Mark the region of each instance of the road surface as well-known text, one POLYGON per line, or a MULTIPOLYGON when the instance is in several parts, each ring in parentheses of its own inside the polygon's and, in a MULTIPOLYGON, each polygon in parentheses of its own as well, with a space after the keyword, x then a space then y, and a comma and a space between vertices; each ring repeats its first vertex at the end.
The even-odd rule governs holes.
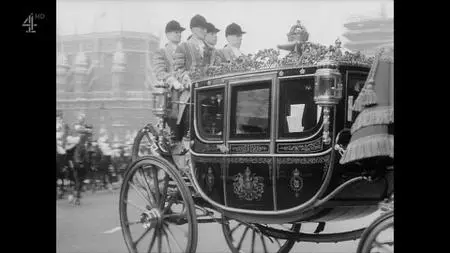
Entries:
MULTIPOLYGON (((77 207, 69 204, 67 199, 57 200, 57 253, 127 253, 120 226, 118 200, 119 202, 119 190, 108 191, 98 192, 94 194, 87 192, 82 200, 82 205, 77 207)), ((199 224, 199 237, 197 251, 199 253, 221 253, 230 252, 223 236, 220 224, 199 224)), ((358 240, 348 242, 320 244, 312 243, 297 243, 291 252, 304 253, 302 252, 333 253, 350 253, 356 251, 358 240)), ((378 214, 371 215, 373 216, 361 219, 337 223, 329 223, 325 228, 324 233, 329 233, 359 228, 370 223, 378 214)), ((302 231, 311 232, 315 229, 315 224, 307 224, 302 227, 302 231)))

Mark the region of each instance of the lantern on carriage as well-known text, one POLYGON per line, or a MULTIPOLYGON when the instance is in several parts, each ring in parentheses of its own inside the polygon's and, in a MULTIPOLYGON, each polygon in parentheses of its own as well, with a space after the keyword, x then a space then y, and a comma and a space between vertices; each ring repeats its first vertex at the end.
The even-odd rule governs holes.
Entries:
POLYGON ((157 82, 154 87, 153 92, 152 90, 153 102, 153 111, 154 115, 158 117, 160 119, 164 118, 167 114, 167 103, 168 97, 167 86, 162 82, 157 82))
POLYGON ((331 107, 337 105, 342 97, 342 89, 341 74, 338 69, 338 64, 330 58, 329 53, 324 60, 320 61, 317 65, 317 69, 315 73, 314 102, 318 105, 323 107, 324 119, 324 123, 323 140, 325 144, 329 144, 331 140, 329 133, 329 116, 331 107))

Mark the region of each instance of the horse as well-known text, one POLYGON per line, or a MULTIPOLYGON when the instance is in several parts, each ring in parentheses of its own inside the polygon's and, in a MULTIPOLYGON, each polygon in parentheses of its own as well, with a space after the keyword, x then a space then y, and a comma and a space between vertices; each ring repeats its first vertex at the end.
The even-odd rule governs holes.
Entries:
POLYGON ((75 193, 76 195, 74 201, 74 205, 80 205, 81 194, 87 175, 90 170, 91 166, 91 156, 92 150, 91 137, 91 133, 84 133, 80 135, 79 142, 75 146, 73 156, 73 164, 72 168, 73 176, 75 180, 75 193))
MULTIPOLYGON (((102 143, 102 146, 98 145, 93 148, 92 156, 91 157, 93 165, 92 167, 94 171, 94 181, 97 182, 98 179, 101 183, 103 188, 106 189, 108 188, 108 184, 112 182, 111 176, 109 172, 109 167, 110 167, 112 163, 110 151, 109 153, 106 146, 106 150, 102 143)), ((95 186, 98 186, 97 185, 95 182, 95 186)))
POLYGON ((56 164, 56 178, 57 188, 59 192, 57 190, 57 197, 62 199, 66 191, 65 182, 67 181, 72 182, 70 179, 73 179, 73 177, 71 178, 71 171, 69 167, 69 161, 73 155, 73 150, 71 149, 75 146, 71 143, 66 142, 67 137, 70 130, 67 124, 63 124, 61 123, 59 127, 57 125, 57 133, 56 164))
POLYGON ((64 184, 68 177, 69 172, 68 167, 66 161, 66 153, 62 154, 58 152, 56 154, 56 179, 58 192, 57 190, 57 196, 59 199, 63 198, 65 191, 65 186, 64 184))

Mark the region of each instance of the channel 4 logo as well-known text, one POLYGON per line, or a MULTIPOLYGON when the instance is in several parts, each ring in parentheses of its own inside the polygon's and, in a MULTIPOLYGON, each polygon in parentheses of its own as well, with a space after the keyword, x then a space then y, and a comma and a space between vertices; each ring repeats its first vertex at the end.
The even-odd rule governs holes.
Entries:
POLYGON ((22 25, 22 26, 28 28, 24 31, 27 33, 36 33, 36 29, 38 25, 37 26, 36 21, 45 19, 45 14, 43 13, 30 13, 25 20, 22 25))

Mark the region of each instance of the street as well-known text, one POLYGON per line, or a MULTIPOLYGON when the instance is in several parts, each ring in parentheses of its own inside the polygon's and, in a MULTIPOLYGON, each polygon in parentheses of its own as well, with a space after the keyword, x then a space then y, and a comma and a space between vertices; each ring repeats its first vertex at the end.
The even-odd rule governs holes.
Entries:
MULTIPOLYGON (((88 192, 84 193, 81 206, 73 206, 69 204, 67 198, 62 200, 57 200, 57 253, 126 253, 127 251, 120 227, 118 201, 119 203, 119 189, 111 191, 103 191, 94 193, 88 192)), ((228 247, 223 236, 220 224, 210 224, 199 224, 198 245, 197 252, 202 253, 222 253, 229 252, 228 247)), ((332 253, 345 252, 347 253, 356 251, 358 241, 351 241, 349 242, 319 244, 313 243, 297 243, 291 251, 300 253, 307 252, 325 252, 332 253)), ((369 223, 375 218, 377 214, 375 214, 371 217, 338 223, 328 223, 323 233, 329 233, 358 228, 369 223)), ((314 230, 316 224, 307 224, 302 227, 302 231, 309 232, 314 230)))

